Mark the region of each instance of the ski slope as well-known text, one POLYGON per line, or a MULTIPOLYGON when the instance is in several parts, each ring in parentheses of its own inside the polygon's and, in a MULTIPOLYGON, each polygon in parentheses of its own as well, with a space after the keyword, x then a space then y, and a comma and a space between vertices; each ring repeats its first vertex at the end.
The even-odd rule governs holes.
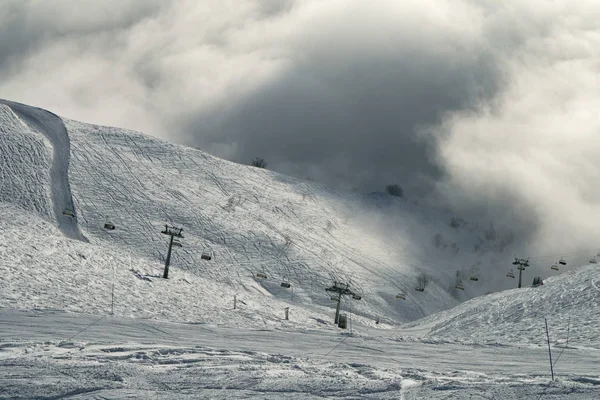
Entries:
POLYGON ((600 268, 596 265, 588 265, 545 280, 543 286, 509 290, 475 298, 449 310, 434 314, 403 327, 401 331, 403 335, 411 334, 441 338, 448 340, 495 343, 526 343, 542 345, 546 342, 546 335, 544 318, 547 318, 552 343, 564 346, 568 339, 569 346, 595 348, 600 349, 600 268))
POLYGON ((497 265, 507 261, 511 240, 470 222, 450 227, 451 214, 379 193, 365 195, 336 190, 269 171, 224 161, 195 149, 169 143, 135 132, 77 122, 25 105, 2 101, 0 110, 0 398, 308 398, 439 399, 460 398, 517 399, 596 399, 600 390, 599 268, 588 265, 545 279, 545 286, 481 295, 513 283, 497 265), (335 280, 347 281, 362 299, 344 298, 341 311, 350 315, 349 333, 340 331, 332 322, 335 303, 324 289, 335 280), (169 279, 161 279, 168 239, 160 233, 166 223, 184 227, 183 247, 174 249, 169 279), (548 318, 557 380, 550 384, 543 318, 548 318), (419 276, 429 279, 424 292, 414 291, 419 276), (113 232, 102 228, 107 218, 117 226, 113 232), (455 290, 456 270, 466 290, 455 290), (75 210, 74 219, 63 215, 64 208, 75 210), (200 259, 204 251, 214 256, 210 262, 200 259))
POLYGON ((228 399, 235 398, 286 399, 340 398, 345 399, 512 399, 596 399, 600 388, 600 377, 597 366, 600 362, 600 350, 568 349, 555 366, 556 381, 551 384, 546 347, 492 346, 430 343, 422 340, 398 341, 393 338, 371 336, 368 328, 361 328, 357 336, 348 336, 333 332, 313 331, 302 332, 221 328, 210 324, 185 324, 48 311, 16 311, 0 310, 0 398, 22 399, 37 398, 63 398, 96 399, 101 398, 228 399))
MULTIPOLYGON (((53 150, 52 161, 50 172, 50 186, 54 215, 60 229, 64 235, 72 239, 87 241, 85 237, 80 233, 76 219, 63 214, 64 209, 73 210, 73 201, 69 185, 68 174, 70 155, 69 137, 62 121, 58 116, 47 111, 0 99, 0 106, 8 106, 23 125, 22 128, 35 131, 44 135, 45 139, 49 141, 53 150)), ((8 114, 5 107, 2 114, 8 114)), ((10 126, 15 124, 6 124, 10 126)))
MULTIPOLYGON (((416 319, 447 308, 498 285, 496 269, 485 267, 506 257, 504 238, 481 239, 484 230, 474 226, 456 230, 448 225, 451 215, 383 194, 364 195, 331 189, 270 171, 237 164, 216 158, 198 150, 162 141, 139 133, 113 128, 86 124, 58 117, 46 111, 3 100, 1 146, 3 155, 2 202, 36 214, 57 227, 63 237, 91 243, 84 256, 95 255, 83 268, 97 268, 107 260, 100 254, 108 254, 117 259, 115 291, 124 292, 141 280, 135 271, 155 276, 153 282, 143 281, 146 286, 155 285, 166 255, 167 238, 160 233, 166 223, 184 227, 183 246, 173 251, 171 275, 174 279, 193 277, 209 286, 227 287, 227 296, 253 294, 288 302, 296 306, 332 309, 335 305, 324 290, 336 280, 347 282, 363 299, 346 302, 346 308, 366 319, 392 324, 416 319), (482 276, 479 284, 467 284, 464 293, 454 290, 456 270, 461 270, 464 280, 471 272, 482 276), (428 276, 428 287, 423 293, 414 291, 419 276, 428 276), (117 226, 115 231, 106 231, 103 227, 107 218, 117 226), (210 263, 200 259, 203 251, 214 255, 210 263), (66 208, 72 208, 76 215, 72 219, 61 213, 66 208), (395 298, 400 291, 407 293, 405 302, 395 298), (281 282, 291 283, 291 290, 282 290, 281 282), (268 275, 268 280, 256 279, 258 272, 268 275), (13 156, 15 148, 26 157, 13 156), (131 268, 124 259, 140 267, 131 268)), ((32 291, 46 291, 50 300, 57 294, 55 287, 31 287, 31 281, 19 281, 17 273, 11 285, 32 291)), ((92 298, 73 296, 73 308, 91 311, 97 310, 92 298)), ((207 304, 221 304, 223 293, 205 290, 207 304)), ((98 275, 98 285, 105 288, 114 284, 108 275, 98 275)), ((194 320, 204 313, 199 309, 194 313, 176 316, 194 320)), ((127 315, 146 307, 133 301, 127 315)), ((69 268, 81 261, 78 254, 68 253, 76 261, 62 267, 69 268)), ((38 253, 29 251, 34 259, 28 267, 35 271, 38 253)), ((48 242, 57 241, 56 232, 52 232, 48 242)), ((9 217, 4 223, 13 224, 9 217)))

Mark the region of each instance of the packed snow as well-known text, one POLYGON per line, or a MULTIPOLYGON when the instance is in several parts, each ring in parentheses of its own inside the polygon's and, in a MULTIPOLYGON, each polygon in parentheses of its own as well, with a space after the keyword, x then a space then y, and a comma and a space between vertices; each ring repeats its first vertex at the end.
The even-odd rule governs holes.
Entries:
POLYGON ((57 311, 0 311, 0 396, 13 399, 70 397, 77 398, 256 398, 277 399, 281 398, 456 399, 480 398, 495 399, 536 399, 543 393, 544 399, 595 399, 600 390, 600 377, 597 366, 600 361, 600 350, 568 349, 555 365, 556 380, 551 384, 546 348, 542 346, 492 346, 430 343, 425 340, 400 341, 392 338, 370 336, 370 328, 361 328, 360 334, 349 336, 333 332, 313 331, 302 332, 221 328, 210 324, 181 324, 142 319, 129 319, 68 313, 57 311))
POLYGON ((0 397, 5 398, 393 398, 416 399, 479 398, 598 398, 600 349, 600 269, 593 265, 561 271, 537 288, 512 289, 484 295, 489 291, 514 287, 514 280, 505 278, 506 268, 491 268, 507 261, 512 238, 495 233, 493 226, 481 227, 408 200, 379 193, 365 194, 336 190, 269 171, 221 160, 195 149, 168 143, 139 133, 67 120, 47 111, 0 100, 0 367, 0 397), (350 316, 349 330, 341 331, 332 322, 335 304, 325 289, 335 281, 348 282, 360 299, 344 296, 341 309, 350 316), (169 279, 162 279, 168 237, 160 233, 166 223, 183 227, 182 247, 174 247, 169 279), (548 321, 557 380, 550 384, 544 317, 548 321), (421 278, 427 282, 424 292, 414 290, 421 278), (105 230, 104 223, 113 222, 116 230, 105 230), (458 280, 464 285, 464 292, 454 288, 458 280))

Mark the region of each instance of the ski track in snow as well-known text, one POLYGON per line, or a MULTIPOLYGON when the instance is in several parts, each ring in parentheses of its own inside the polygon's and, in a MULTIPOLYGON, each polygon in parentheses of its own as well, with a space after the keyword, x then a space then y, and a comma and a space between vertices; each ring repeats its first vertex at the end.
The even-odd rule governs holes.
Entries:
POLYGON ((68 175, 70 152, 69 138, 65 127, 61 119, 48 111, 0 99, 0 103, 7 106, 25 123, 31 128, 43 134, 50 142, 53 148, 53 159, 50 173, 53 205, 56 221, 64 235, 72 239, 87 241, 85 237, 79 230, 76 219, 62 214, 65 209, 70 208, 77 215, 73 202, 69 184, 68 175))
MULTIPOLYGON (((0 309, 0 395, 14 399, 23 398, 77 395, 81 398, 125 398, 129 396, 171 398, 241 398, 256 397, 269 399, 288 398, 448 399, 453 398, 522 399, 537 398, 548 384, 547 351, 544 346, 521 347, 513 346, 494 347, 458 344, 431 344, 420 340, 401 342, 386 337, 358 336, 342 336, 334 332, 287 332, 222 328, 210 325, 180 324, 155 321, 81 315, 54 311, 13 311, 0 309), (28 379, 34 373, 36 380, 28 379)), ((600 361, 600 350, 570 349, 555 368, 557 379, 544 394, 545 398, 594 399, 600 387, 600 378, 595 367, 600 361)))

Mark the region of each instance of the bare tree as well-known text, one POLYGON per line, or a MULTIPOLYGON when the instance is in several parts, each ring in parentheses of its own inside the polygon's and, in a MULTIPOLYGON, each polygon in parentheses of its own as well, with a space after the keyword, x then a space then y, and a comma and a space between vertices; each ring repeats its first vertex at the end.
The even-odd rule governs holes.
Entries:
POLYGON ((390 195, 398 197, 403 197, 403 190, 399 185, 395 184, 391 184, 386 186, 386 192, 390 195))
POLYGON ((251 165, 255 167, 261 168, 265 168, 267 167, 267 163, 265 159, 260 157, 257 157, 252 160, 251 165))
POLYGON ((433 243, 437 248, 446 247, 446 245, 444 242, 443 237, 440 233, 436 233, 433 238, 433 243))
POLYGON ((463 226, 465 226, 466 222, 465 220, 459 217, 452 217, 449 223, 450 227, 457 229, 463 226))

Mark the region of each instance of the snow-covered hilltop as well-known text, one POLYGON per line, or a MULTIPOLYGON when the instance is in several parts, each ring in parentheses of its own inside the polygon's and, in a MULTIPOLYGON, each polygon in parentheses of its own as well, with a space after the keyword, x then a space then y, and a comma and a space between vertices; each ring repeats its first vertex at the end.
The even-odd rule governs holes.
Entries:
POLYGON ((450 224, 451 214, 423 207, 408 200, 377 193, 368 195, 334 190, 267 170, 229 162, 188 147, 172 144, 135 132, 65 120, 45 110, 1 100, 0 117, 2 236, 13 258, 3 257, 0 266, 10 278, 6 284, 13 288, 11 305, 27 307, 33 295, 45 306, 61 307, 64 295, 68 297, 68 308, 91 311, 106 307, 107 288, 112 288, 112 267, 115 271, 115 292, 120 294, 120 314, 193 320, 208 318, 206 309, 232 306, 234 295, 250 297, 258 315, 279 315, 285 303, 312 315, 329 315, 334 304, 325 290, 335 280, 347 282, 363 299, 345 301, 345 307, 369 320, 393 323, 410 321, 453 306, 463 300, 499 287, 506 270, 488 266, 508 259, 508 240, 460 221, 450 224), (160 234, 166 223, 184 227, 182 246, 173 250, 170 282, 159 279, 167 249, 167 236, 160 234), (465 291, 455 291, 456 271, 460 269, 465 291), (422 292, 414 291, 420 277, 426 277, 428 287, 422 292), (111 232, 103 228, 108 218, 117 228, 111 232), (168 292, 172 297, 179 307, 162 300, 168 292), (61 285, 49 285, 47 279, 61 279, 61 285), (210 261, 201 260, 203 252, 213 255, 210 261), (65 209, 74 212, 74 218, 64 214, 65 209), (292 284, 288 289, 281 287, 282 281, 292 284), (257 272, 267 276, 267 280, 257 278, 257 272), (479 282, 470 281, 469 276, 478 276, 479 282), (39 276, 35 280, 23 271, 39 276), (282 303, 274 309, 273 300, 282 303), (406 300, 396 298, 404 292, 406 300))
POLYGON ((525 343, 544 344, 546 340, 544 317, 548 321, 554 344, 565 344, 568 337, 571 344, 578 346, 600 348, 600 268, 596 265, 589 265, 545 280, 543 286, 533 287, 527 286, 521 289, 509 290, 475 298, 449 310, 434 314, 402 328, 403 334, 416 334, 461 341, 481 343, 525 343))

